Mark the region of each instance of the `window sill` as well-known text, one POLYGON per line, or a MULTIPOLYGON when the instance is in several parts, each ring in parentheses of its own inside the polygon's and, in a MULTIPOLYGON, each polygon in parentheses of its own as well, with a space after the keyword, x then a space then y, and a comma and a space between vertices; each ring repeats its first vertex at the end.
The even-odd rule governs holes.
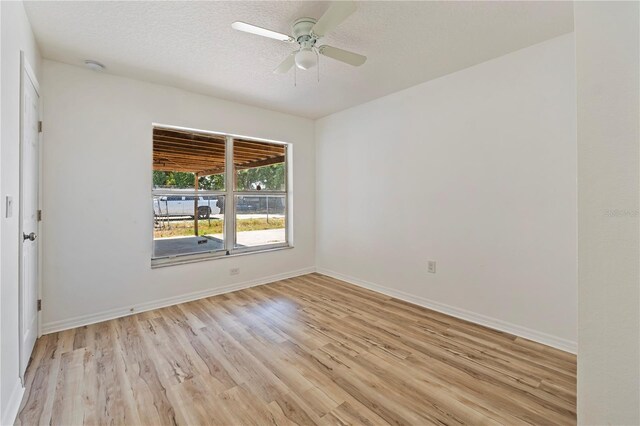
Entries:
POLYGON ((163 258, 151 258, 151 268, 153 269, 165 267, 199 262, 243 256, 269 252, 293 249, 293 245, 283 245, 281 246, 273 246, 252 250, 240 251, 226 255, 226 254, 220 252, 216 253, 202 253, 163 258))

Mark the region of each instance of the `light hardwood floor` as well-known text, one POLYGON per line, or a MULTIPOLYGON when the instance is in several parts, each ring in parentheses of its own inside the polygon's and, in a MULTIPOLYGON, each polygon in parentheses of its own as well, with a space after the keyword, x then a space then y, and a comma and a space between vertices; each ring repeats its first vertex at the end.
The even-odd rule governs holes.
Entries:
POLYGON ((373 424, 576 424, 576 356, 500 332, 491 330, 317 274, 309 275, 40 337, 26 377, 26 391, 17 422, 23 425, 48 424, 62 425, 101 424, 135 425, 190 424, 250 425, 373 424))

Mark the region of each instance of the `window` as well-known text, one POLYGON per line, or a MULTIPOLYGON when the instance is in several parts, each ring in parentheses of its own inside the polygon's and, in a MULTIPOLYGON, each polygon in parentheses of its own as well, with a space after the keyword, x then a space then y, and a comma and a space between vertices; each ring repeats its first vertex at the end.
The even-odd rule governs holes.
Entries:
POLYGON ((153 264, 163 264, 284 247, 288 247, 287 145, 203 132, 156 126, 153 130, 153 183, 152 194, 154 231, 153 238, 153 264))

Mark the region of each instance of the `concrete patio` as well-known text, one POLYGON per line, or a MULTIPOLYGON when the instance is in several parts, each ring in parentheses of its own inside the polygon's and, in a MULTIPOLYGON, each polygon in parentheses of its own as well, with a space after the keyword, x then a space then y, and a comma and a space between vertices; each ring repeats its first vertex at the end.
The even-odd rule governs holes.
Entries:
MULTIPOLYGON (((188 236, 160 238, 154 240, 154 257, 162 257, 215 251, 224 249, 224 243, 222 234, 212 234, 214 235, 194 236, 188 236)), ((269 244, 285 243, 285 228, 278 229, 251 231, 245 231, 237 233, 237 247, 251 247, 269 244)))

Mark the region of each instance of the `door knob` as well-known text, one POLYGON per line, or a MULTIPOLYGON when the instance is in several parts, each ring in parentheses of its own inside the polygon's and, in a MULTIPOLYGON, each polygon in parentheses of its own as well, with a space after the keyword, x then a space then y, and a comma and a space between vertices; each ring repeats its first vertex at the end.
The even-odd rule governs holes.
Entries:
POLYGON ((29 234, 23 233, 23 241, 30 240, 30 241, 34 241, 37 237, 37 236, 34 231, 29 234))

